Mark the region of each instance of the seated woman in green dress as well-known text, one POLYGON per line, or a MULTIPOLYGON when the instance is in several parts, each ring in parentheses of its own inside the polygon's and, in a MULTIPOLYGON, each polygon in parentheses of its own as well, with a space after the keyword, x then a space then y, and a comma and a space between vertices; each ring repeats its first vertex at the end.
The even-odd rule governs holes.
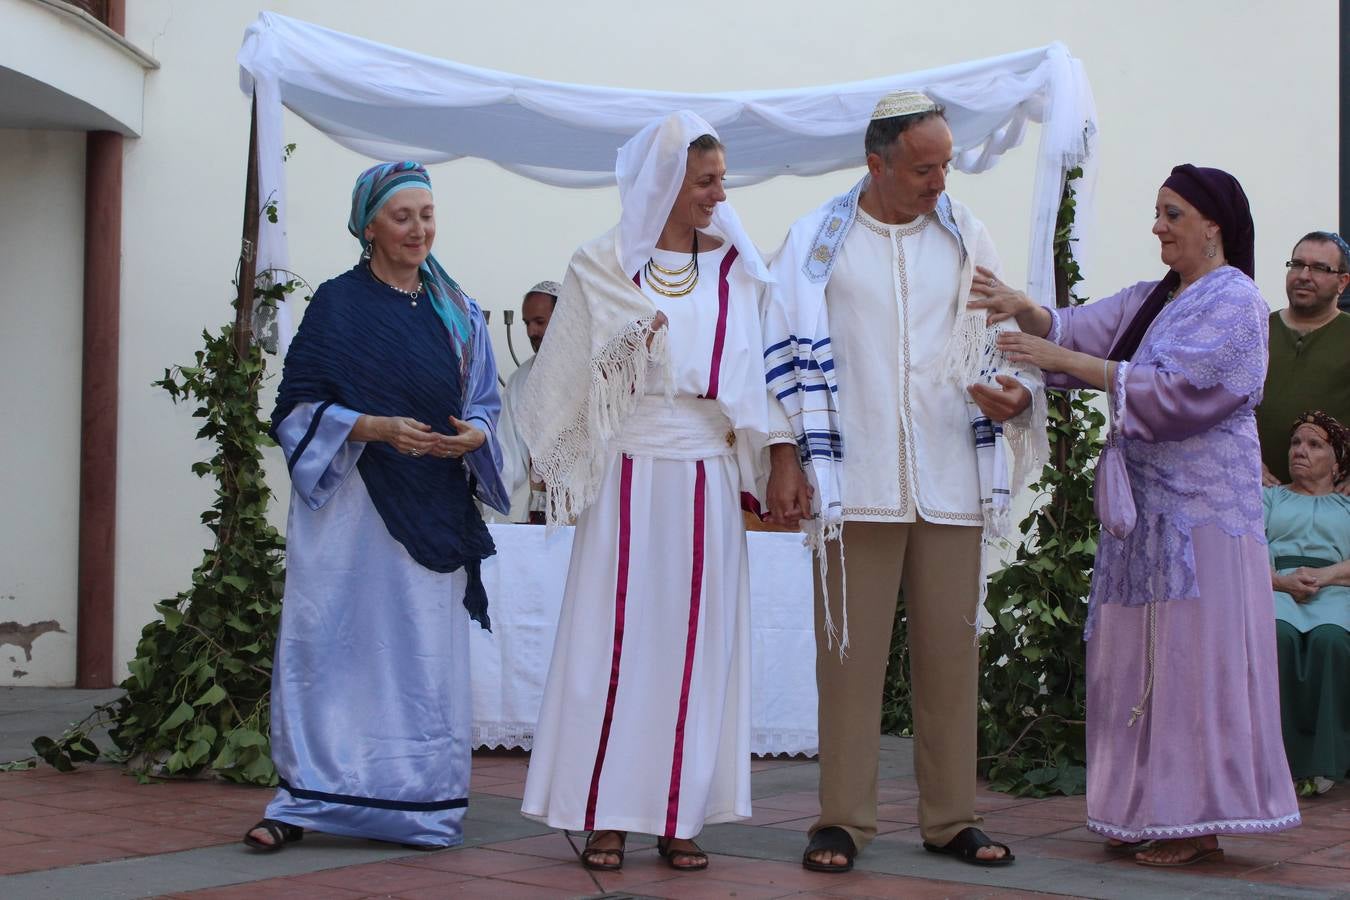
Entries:
POLYGON ((1292 484, 1265 488, 1265 523, 1271 558, 1279 657, 1282 729, 1287 756, 1301 796, 1324 792, 1350 771, 1350 498, 1335 492, 1335 484, 1350 473, 1350 430, 1326 413, 1315 411, 1300 415, 1291 432, 1289 459, 1292 484))

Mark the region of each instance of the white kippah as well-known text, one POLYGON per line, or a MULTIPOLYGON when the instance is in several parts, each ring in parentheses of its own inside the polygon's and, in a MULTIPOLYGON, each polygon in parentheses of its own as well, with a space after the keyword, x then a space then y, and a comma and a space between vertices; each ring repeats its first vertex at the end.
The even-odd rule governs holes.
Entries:
POLYGON ((561 287, 557 281, 545 280, 537 283, 527 291, 527 295, 531 293, 543 293, 554 297, 555 299, 560 295, 561 287))
POLYGON ((902 90, 888 93, 879 100, 871 117, 874 120, 905 116, 934 111, 938 106, 930 97, 918 91, 902 90))

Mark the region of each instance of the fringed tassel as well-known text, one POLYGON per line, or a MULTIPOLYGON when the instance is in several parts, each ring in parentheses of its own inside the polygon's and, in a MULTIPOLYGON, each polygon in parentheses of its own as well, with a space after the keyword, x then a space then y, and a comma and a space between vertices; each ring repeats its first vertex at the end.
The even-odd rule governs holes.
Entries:
POLYGON ((995 508, 992 504, 985 504, 983 511, 983 534, 998 537, 1005 537, 1012 532, 1012 512, 1010 507, 995 508))
POLYGON ((1048 414, 1048 402, 1045 390, 1034 390, 1032 394, 1031 414, 1022 425, 1014 424, 1012 420, 1003 423, 1004 435, 1013 460, 1013 471, 1011 487, 1014 492, 1025 486, 1033 477, 1037 477, 1050 458, 1046 426, 1048 414))
POLYGON ((653 333, 650 329, 652 317, 634 323, 611 340, 591 361, 591 381, 587 404, 579 411, 577 420, 562 432, 550 453, 532 458, 533 469, 547 487, 547 521, 550 529, 572 522, 593 500, 599 488, 605 462, 604 454, 596 451, 610 441, 646 393, 652 363, 659 365, 664 391, 673 397, 673 379, 669 359, 666 328, 653 333))
POLYGON ((806 535, 806 544, 812 551, 816 559, 821 587, 824 628, 827 638, 827 650, 833 649, 835 644, 839 645, 840 662, 844 661, 849 644, 846 560, 841 521, 827 525, 818 517, 810 522, 806 535), (841 559, 841 599, 842 633, 836 628, 830 606, 828 579, 829 566, 826 545, 831 541, 837 541, 841 559))
POLYGON ((991 361, 997 360, 996 330, 987 326, 985 314, 979 311, 960 314, 942 356, 942 376, 964 386, 981 381, 991 361))

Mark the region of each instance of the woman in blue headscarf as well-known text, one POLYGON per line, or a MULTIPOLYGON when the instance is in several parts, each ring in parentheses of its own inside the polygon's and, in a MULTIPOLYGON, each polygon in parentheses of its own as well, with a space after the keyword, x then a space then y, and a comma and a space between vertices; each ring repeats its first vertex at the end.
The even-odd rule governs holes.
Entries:
POLYGON ((356 266, 318 288, 287 355, 271 432, 285 453, 292 481, 285 597, 272 684, 271 747, 280 785, 262 820, 244 838, 251 848, 272 852, 302 838, 305 829, 434 848, 458 845, 469 787, 471 706, 468 663, 469 620, 490 627, 479 564, 495 550, 473 499, 505 511, 509 502, 500 479, 501 455, 495 431, 500 408, 493 355, 483 314, 430 255, 436 217, 428 174, 417 162, 379 164, 360 175, 354 190, 349 229, 365 250, 356 266))

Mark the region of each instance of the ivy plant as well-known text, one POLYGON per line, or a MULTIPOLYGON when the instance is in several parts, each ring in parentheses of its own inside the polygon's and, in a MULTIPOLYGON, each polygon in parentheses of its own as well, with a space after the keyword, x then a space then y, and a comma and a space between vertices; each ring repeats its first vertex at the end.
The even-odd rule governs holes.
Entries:
MULTIPOLYGON (((277 782, 268 744, 269 698, 273 648, 280 615, 283 580, 283 537, 266 519, 271 494, 262 467, 262 448, 272 443, 259 412, 258 393, 265 371, 262 349, 251 343, 240 357, 231 324, 216 333, 203 332, 204 348, 196 352, 194 364, 169 368, 156 383, 176 402, 197 404, 193 415, 202 422, 195 436, 215 443, 215 455, 192 466, 193 473, 216 481, 214 503, 200 518, 215 536, 185 591, 154 606, 161 616, 144 627, 120 698, 97 708, 93 715, 58 738, 39 737, 32 746, 40 758, 62 770, 100 756, 90 732, 106 725, 116 750, 107 757, 126 762, 136 775, 195 775, 209 768, 228 780, 267 785, 277 782)), ((295 287, 295 282, 285 282, 263 289, 261 297, 274 299, 295 287)))

